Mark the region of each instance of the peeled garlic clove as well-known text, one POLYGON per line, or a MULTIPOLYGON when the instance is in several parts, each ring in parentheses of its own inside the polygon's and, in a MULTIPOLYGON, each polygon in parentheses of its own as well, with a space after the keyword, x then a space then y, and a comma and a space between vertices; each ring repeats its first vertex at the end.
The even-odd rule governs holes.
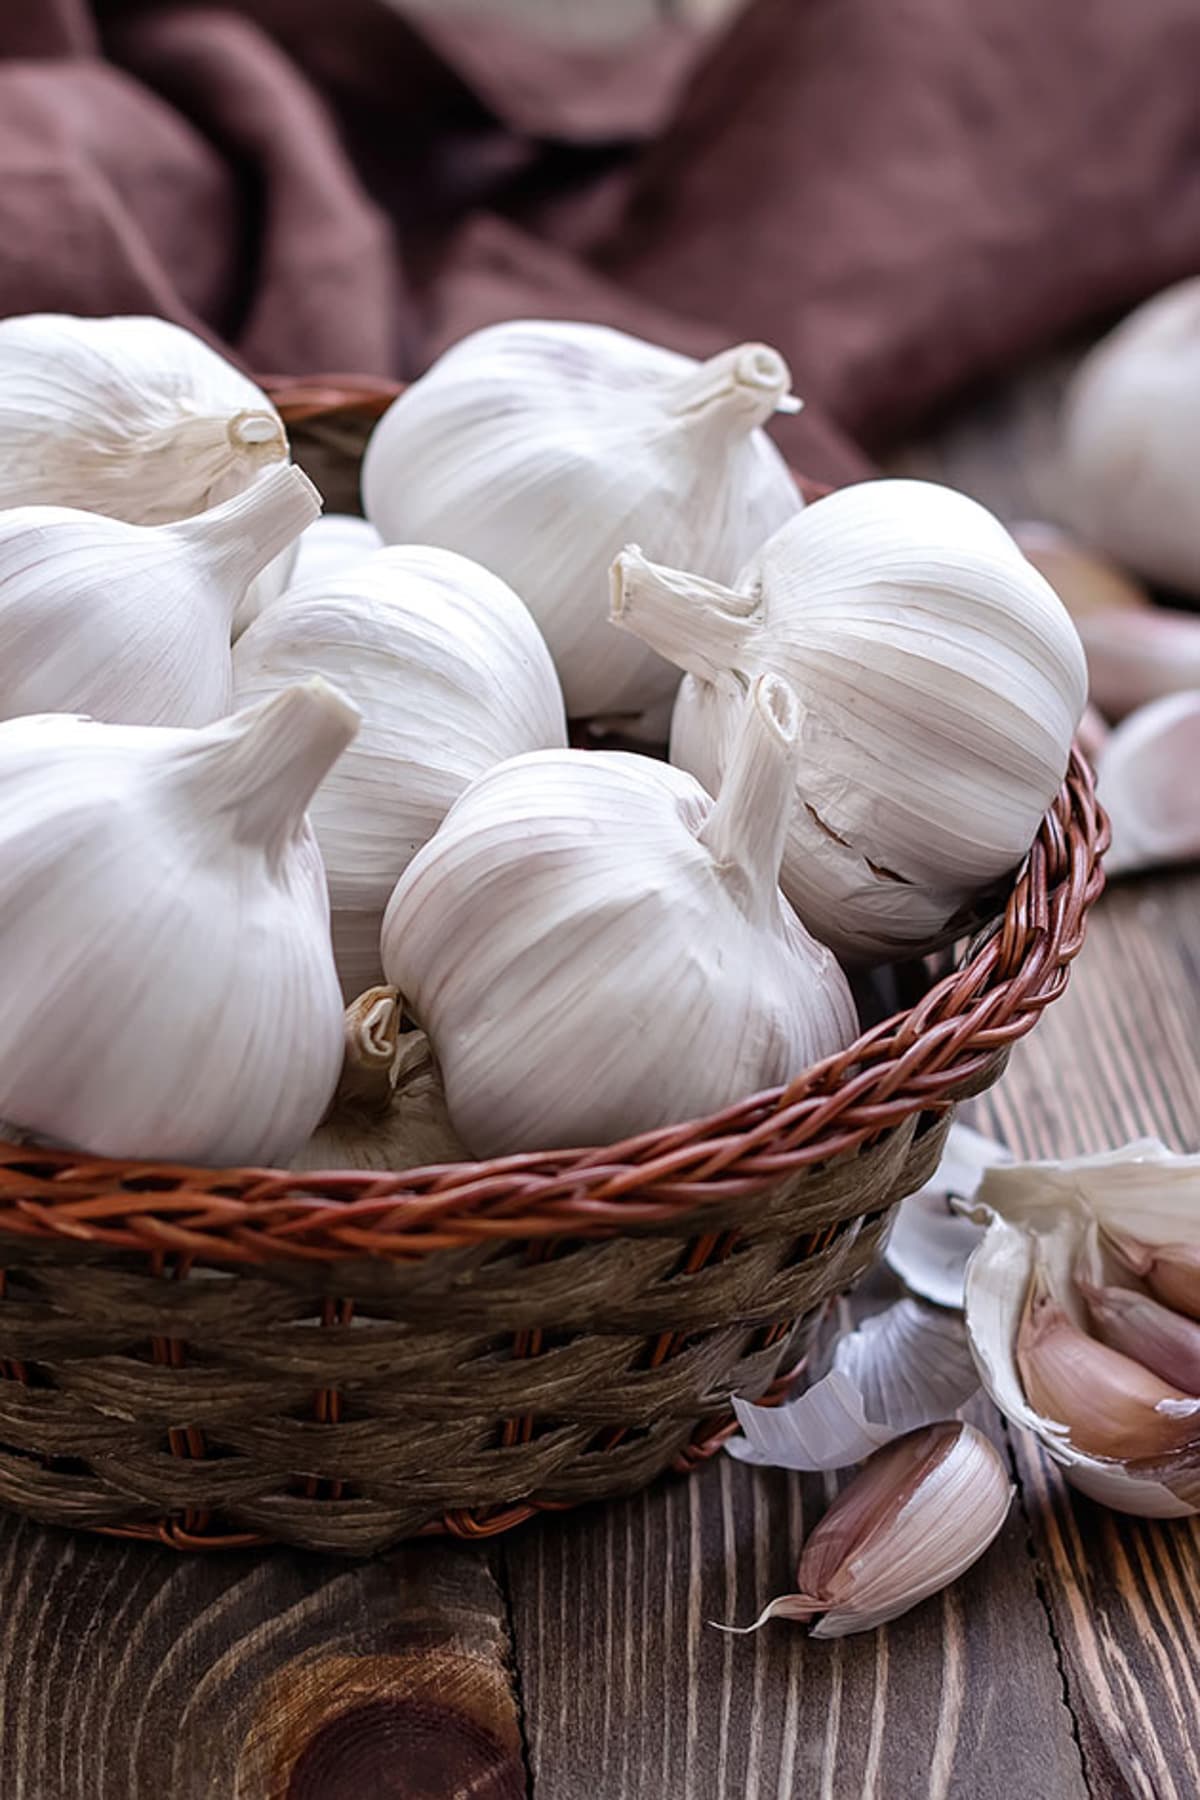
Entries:
POLYGON ((242 373, 185 328, 153 317, 79 318, 64 314, 32 314, 0 320, 0 507, 47 505, 75 508, 142 525, 165 524, 203 510, 249 485, 263 468, 288 456, 288 444, 282 421, 266 395, 242 373))
POLYGON ((1200 279, 1174 285, 1135 310, 1083 360, 1065 396, 1060 452, 1056 472, 1057 499, 1065 516, 1080 533, 1121 564, 1152 581, 1200 595, 1200 530, 1194 494, 1196 396, 1200 391, 1200 279))
POLYGON ((330 1101, 342 1063, 342 1007, 330 948, 324 872, 304 811, 313 791, 358 728, 355 710, 323 681, 310 680, 262 706, 196 731, 114 726, 56 714, 0 724, 0 1021, 0 1114, 50 1141, 97 1155, 209 1164, 285 1161, 311 1133, 330 1101))
POLYGON ((978 1430, 965 1422, 947 1421, 921 1427, 876 1452, 831 1506, 803 1547, 797 1571, 798 1593, 771 1601, 750 1631, 773 1617, 820 1618, 811 1635, 829 1639, 869 1630, 898 1617, 960 1576, 983 1554, 1004 1524, 1014 1492, 999 1454, 978 1430))
POLYGON ((382 973, 379 937, 383 913, 397 880, 469 783, 494 765, 523 752, 566 745, 562 695, 545 645, 522 602, 496 575, 451 552, 417 545, 376 550, 350 566, 293 592, 261 616, 234 647, 235 690, 238 706, 258 701, 312 672, 321 673, 348 694, 364 716, 359 736, 314 797, 310 813, 329 877, 335 955, 347 998, 378 981, 382 973))
POLYGON ((757 1406, 733 1396, 734 1409, 745 1436, 731 1440, 726 1448, 738 1461, 810 1471, 842 1468, 861 1461, 902 1434, 949 1416, 977 1391, 979 1382, 961 1316, 905 1298, 839 1339, 830 1371, 794 1400, 777 1407, 757 1406))
POLYGON ((1096 1334, 1111 1348, 1132 1358, 1159 1377, 1190 1395, 1200 1394, 1200 1323, 1165 1306, 1148 1295, 1117 1285, 1099 1285, 1076 1278, 1096 1334))
POLYGON ((254 484, 205 513, 169 525, 141 526, 94 514, 53 507, 24 507, 0 514, 0 635, 6 650, 0 672, 0 719, 46 712, 84 712, 107 723, 201 725, 228 713, 232 700, 231 624, 235 605, 250 581, 320 511, 318 492, 296 466, 278 462, 254 484))
POLYGON ((1113 842, 1104 862, 1109 874, 1119 874, 1200 856, 1200 797, 1196 789, 1195 770, 1200 747, 1200 691, 1174 694, 1139 709, 1112 732, 1097 762, 1097 792, 1110 817, 1113 842))
POLYGON ((1035 1271, 1017 1341, 1017 1360, 1026 1396, 1039 1413, 1066 1427, 1071 1445, 1091 1456, 1127 1459, 1164 1454, 1200 1436, 1200 1401, 1169 1385, 1133 1359, 1088 1336, 1049 1295, 1040 1271, 1035 1271))
POLYGON ((958 1203, 972 1201, 987 1168, 1012 1161, 1006 1147, 956 1121, 950 1128, 942 1158, 933 1177, 922 1188, 902 1201, 885 1250, 885 1261, 913 1293, 941 1307, 959 1308, 963 1305, 966 1266, 981 1237, 983 1228, 964 1215, 958 1203))
POLYGON ((784 683, 763 677, 747 697, 724 792, 715 805, 692 778, 648 758, 626 753, 551 751, 515 758, 476 780, 400 879, 384 919, 383 968, 429 1034, 444 1074, 450 1117, 476 1155, 620 1141, 630 1135, 712 1112, 790 1078, 852 1041, 858 1027, 848 986, 833 957, 807 935, 778 892, 777 877, 790 804, 800 716, 784 683))
POLYGON ((678 674, 644 645, 611 630, 607 617, 607 568, 622 544, 635 537, 660 559, 681 561, 729 581, 760 543, 803 504, 783 459, 760 428, 787 400, 791 376, 782 358, 764 345, 743 344, 702 364, 603 326, 527 319, 495 325, 463 339, 394 402, 368 443, 363 469, 364 511, 388 542, 424 542, 459 551, 492 569, 523 597, 547 640, 562 682, 570 718, 638 714, 672 695, 678 674))
POLYGON ((308 587, 344 573, 349 568, 366 560, 372 551, 383 548, 383 541, 378 531, 364 519, 353 515, 324 513, 304 530, 297 541, 295 560, 285 587, 295 589, 308 587))
POLYGON ((804 737, 782 878, 783 889, 812 932, 849 960, 891 960, 924 952, 956 936, 982 889, 1009 873, 1025 854, 1063 778, 1086 695, 1086 669, 1077 634, 1061 603, 991 513, 964 496, 928 482, 884 479, 846 488, 820 500, 783 526, 746 565, 734 586, 652 562, 631 545, 613 567, 613 619, 686 670, 672 722, 671 759, 716 792, 723 777, 743 691, 759 673, 775 671, 795 688, 804 718, 804 737))

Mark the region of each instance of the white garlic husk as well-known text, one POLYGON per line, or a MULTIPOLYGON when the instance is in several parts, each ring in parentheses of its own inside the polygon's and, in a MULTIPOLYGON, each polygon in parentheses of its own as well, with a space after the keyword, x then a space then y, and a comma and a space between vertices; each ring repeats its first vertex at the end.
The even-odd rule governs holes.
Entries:
POLYGON ((207 511, 168 525, 139 526, 98 514, 57 507, 18 507, 0 515, 0 719, 44 712, 84 712, 104 722, 149 725, 202 725, 229 712, 233 690, 230 632, 234 610, 247 585, 320 511, 320 498, 308 478, 292 464, 278 463, 243 491, 207 511))
POLYGON ((847 982, 831 954, 809 937, 778 891, 777 877, 788 813, 799 723, 795 699, 782 681, 764 677, 747 698, 724 792, 715 804, 692 778, 652 759, 625 753, 545 751, 504 763, 470 787, 399 882, 384 919, 383 967, 430 1038, 444 1076, 450 1117, 458 1133, 476 1155, 619 1141, 646 1130, 710 1113, 790 1078, 851 1042, 858 1028, 847 982))
POLYGON ((288 589, 304 587, 342 572, 349 567, 361 562, 373 551, 383 547, 382 536, 366 519, 350 514, 324 513, 302 532, 297 542, 295 560, 287 584, 288 589))
POLYGON ((1149 580, 1200 595, 1200 519, 1196 510, 1194 472, 1200 448, 1200 277, 1172 286, 1135 310, 1090 352, 1075 373, 1065 396, 1060 449, 1054 473, 1056 506, 1075 529, 1116 560, 1149 580))
POLYGON ((724 773, 745 687, 762 671, 777 672, 795 688, 803 720, 794 809, 783 865, 782 887, 811 931, 849 960, 889 960, 923 953, 959 935, 983 891, 1020 863, 1062 781, 1086 695, 1086 667, 1078 636, 1061 602, 989 511, 960 494, 926 481, 882 480, 851 486, 820 500, 780 529, 749 562, 734 587, 653 563, 635 546, 622 551, 613 568, 613 617, 686 670, 672 724, 671 759, 717 792, 724 773))
POLYGON ((607 569, 620 547, 634 537, 657 556, 729 581, 761 542, 803 504, 782 456, 760 428, 777 409, 794 410, 787 366, 774 350, 748 343, 701 363, 603 326, 535 320, 497 324, 457 343, 393 403, 368 443, 363 469, 364 511, 388 541, 439 544, 473 557, 509 582, 530 607, 558 667, 570 717, 636 716, 671 696, 678 672, 643 645, 612 630, 607 617, 607 569))
POLYGON ((1113 842, 1104 862, 1107 871, 1114 876, 1200 857, 1200 797, 1196 782, 1197 759, 1200 755, 1200 690, 1170 693, 1131 712, 1107 737, 1097 758, 1097 793, 1109 817, 1113 842))
POLYGON ((342 1004, 330 946, 324 872, 304 811, 312 793, 357 729, 357 713, 337 691, 315 679, 253 709, 197 731, 115 726, 58 714, 18 719, 0 726, 0 1115, 41 1139, 102 1156, 220 1165, 286 1161, 310 1135, 330 1102, 342 1063, 342 1004))
MULTIPOLYGON (((1010 1421, 1033 1433, 1072 1486, 1115 1510, 1150 1517, 1179 1517, 1200 1511, 1200 1401, 1163 1400, 1162 1451, 1125 1458, 1085 1453, 1073 1440, 1070 1421, 1047 1417, 1030 1402, 1018 1361, 1022 1327, 1034 1290, 1055 1308, 1063 1329, 1090 1330, 1085 1300, 1079 1286, 1080 1268, 1089 1269, 1097 1239, 1111 1258, 1115 1247, 1133 1243, 1149 1257, 1174 1250, 1200 1265, 1200 1157, 1175 1155, 1153 1140, 1141 1140, 1117 1150, 1057 1163, 1027 1163, 989 1169, 980 1184, 974 1214, 987 1228, 967 1267, 965 1302, 968 1334, 984 1388, 1010 1421)), ((1104 1398, 1112 1384, 1112 1352, 1099 1343, 1076 1347, 1081 1405, 1095 1407, 1094 1429, 1099 1433, 1114 1425, 1104 1414, 1104 1398)), ((1122 1284, 1136 1288, 1137 1277, 1130 1268, 1122 1284)), ((1120 1275, 1120 1257, 1110 1265, 1120 1275)))
POLYGON ((804 1544, 797 1569, 797 1592, 771 1600, 748 1631, 753 1631, 772 1618, 818 1621, 810 1635, 831 1638, 867 1631, 896 1618, 958 1578, 985 1552, 1004 1524, 1014 1491, 1002 1458, 984 1435, 968 1422, 948 1420, 918 1428, 877 1450, 837 1498, 804 1544))
POLYGON ((364 717, 361 732, 315 796, 309 809, 329 878, 335 954, 347 999, 382 979, 379 939, 383 913, 398 879, 469 783, 495 765, 522 752, 566 746, 566 728, 561 691, 546 647, 524 604, 497 576, 451 551, 415 546, 378 549, 345 569, 292 592, 262 615, 234 646, 236 704, 251 704, 315 672, 345 690, 364 717))

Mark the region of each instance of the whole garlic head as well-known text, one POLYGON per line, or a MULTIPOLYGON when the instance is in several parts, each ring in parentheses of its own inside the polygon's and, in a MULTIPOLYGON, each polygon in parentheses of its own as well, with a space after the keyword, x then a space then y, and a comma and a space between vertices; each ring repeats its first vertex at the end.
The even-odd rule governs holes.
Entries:
POLYGON ((0 508, 38 504, 77 508, 144 525, 163 524, 198 512, 248 485, 267 464, 288 457, 287 437, 276 409, 256 385, 190 331, 154 317, 83 318, 65 314, 31 314, 0 319, 0 508))
POLYGON ((868 962, 920 954, 956 936, 978 892, 1020 862, 1063 778, 1086 695, 1086 667, 1078 636, 1061 602, 990 513, 963 495, 929 482, 884 479, 849 487, 820 500, 780 529, 747 564, 734 587, 652 563, 633 546, 617 557, 613 572, 613 617, 687 670, 673 716, 670 758, 717 792, 736 738, 744 690, 763 671, 780 673, 797 692, 802 717, 794 809, 783 863, 782 888, 812 932, 846 958, 868 962))
POLYGON ((562 694, 548 652, 528 612, 506 583, 466 558, 441 549, 409 546, 379 549, 340 571, 295 590, 264 612, 237 643, 234 658, 237 704, 253 703, 316 671, 337 684, 363 713, 361 732, 315 795, 309 811, 329 874, 335 956, 348 999, 381 979, 379 937, 383 913, 397 880, 470 782, 496 764, 525 751, 566 745, 562 694))
POLYGON ((715 804, 691 777, 645 757, 624 753, 550 751, 519 757, 492 770, 468 789, 398 883, 384 919, 383 967, 434 1044, 454 1129, 477 1156, 606 1142, 710 1112, 790 1078, 852 1041, 858 1027, 847 983, 832 956, 809 937, 778 892, 777 879, 792 791, 792 762, 799 728, 796 703, 785 683, 763 677, 748 696, 722 796, 715 804))
POLYGON ((342 1004, 330 947, 324 872, 304 810, 313 792, 357 728, 357 713, 338 692, 315 679, 258 707, 198 731, 113 726, 56 714, 0 724, 0 845, 5 887, 0 912, 0 1115, 45 1140, 99 1155, 217 1164, 286 1161, 306 1141, 330 1102, 342 1065, 342 1004))
POLYGON ((0 514, 0 719, 42 712, 85 712, 105 722, 152 725, 201 725, 227 713, 232 699, 231 627, 235 608, 254 576, 294 539, 321 508, 316 489, 296 466, 279 462, 249 487, 204 513, 168 525, 138 526, 100 514, 31 505, 0 514))
POLYGON ((1059 461, 1055 470, 1057 504, 1068 522, 1100 549, 1146 578, 1200 596, 1200 518, 1196 514, 1194 473, 1200 454, 1200 277, 1174 285, 1136 309, 1081 362, 1065 396, 1059 461))
POLYGON ((522 595, 547 640, 561 679, 569 716, 636 715, 671 696, 678 674, 644 646, 611 630, 606 611, 607 569, 620 546, 635 537, 663 560, 679 560, 718 579, 730 580, 763 539, 801 507, 801 498, 780 454, 759 428, 789 400, 790 374, 782 358, 764 345, 746 344, 701 363, 604 327, 564 322, 522 321, 491 326, 459 342, 392 404, 368 443, 363 469, 364 511, 388 542, 419 541, 458 550, 492 569, 522 595))
POLYGON ((1188 1400, 1135 1364, 1122 1373, 1123 1358, 1102 1343, 1084 1340, 1090 1328, 1080 1276, 1092 1276, 1096 1256, 1107 1257, 1114 1281, 1135 1301, 1139 1260, 1151 1267, 1157 1257, 1190 1275, 1200 1310, 1200 1157, 1175 1155, 1146 1139, 1112 1152, 1055 1163, 1011 1164, 986 1171, 972 1213, 987 1228, 967 1267, 965 1301, 967 1332, 983 1385, 1004 1415, 1036 1437, 1073 1486, 1111 1508, 1147 1517, 1176 1517, 1200 1511, 1200 1399, 1188 1400), (1045 1416, 1027 1390, 1041 1370, 1044 1391, 1075 1397, 1080 1418, 1045 1416), (1094 1446, 1126 1442, 1137 1447, 1137 1454, 1096 1454, 1094 1446), (1148 1433, 1162 1442, 1157 1454, 1143 1441, 1148 1433))

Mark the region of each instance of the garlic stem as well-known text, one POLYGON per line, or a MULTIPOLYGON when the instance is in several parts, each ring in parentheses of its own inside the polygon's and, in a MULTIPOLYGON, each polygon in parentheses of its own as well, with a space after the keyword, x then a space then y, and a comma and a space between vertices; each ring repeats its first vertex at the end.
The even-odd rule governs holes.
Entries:
POLYGON ((610 620, 686 671, 706 681, 729 680, 755 627, 757 600, 709 579, 651 562, 636 545, 629 545, 616 556, 611 571, 610 620))
MULTIPOLYGON (((277 415, 266 411, 244 410, 230 419, 228 428, 230 439, 235 446, 253 451, 271 452, 274 456, 283 457, 287 454, 287 439, 282 423, 277 415)), ((268 460, 265 454, 262 460, 268 460)))
POLYGON ((1035 1267, 1017 1337, 1017 1362, 1028 1403, 1047 1419, 1066 1428, 1071 1445, 1086 1454, 1123 1460, 1165 1454, 1200 1437, 1200 1401, 1165 1383, 1142 1364, 1084 1333, 1050 1294, 1043 1271, 1035 1267))
POLYGON ((194 553, 207 558, 229 595, 231 613, 251 582, 321 513, 321 495, 306 475, 295 464, 280 462, 270 467, 248 486, 209 510, 173 524, 173 531, 188 542, 194 553))
POLYGON ((764 343, 746 343, 716 354, 687 374, 676 386, 671 411, 685 420, 714 420, 747 433, 767 421, 778 410, 799 410, 799 404, 790 406, 791 371, 782 356, 764 343))
POLYGON ((735 886, 747 916, 758 921, 770 916, 777 904, 778 879, 795 797, 794 780, 800 716, 794 692, 779 676, 762 675, 753 684, 718 798, 698 835, 720 867, 733 869, 743 878, 735 886))
POLYGON ((203 741, 168 765, 169 777, 192 791, 208 814, 234 814, 236 821, 233 835, 238 842, 259 844, 269 857, 279 854, 301 829, 309 802, 322 779, 358 731, 361 715, 342 693, 319 676, 285 690, 272 699, 227 719, 220 737, 216 726, 206 733, 203 741))
POLYGON ((344 1107, 373 1112, 385 1112, 390 1105, 394 1088, 393 1073, 397 1057, 401 1012, 397 989, 381 985, 366 990, 346 1008, 344 1023, 344 1064, 331 1111, 344 1107))

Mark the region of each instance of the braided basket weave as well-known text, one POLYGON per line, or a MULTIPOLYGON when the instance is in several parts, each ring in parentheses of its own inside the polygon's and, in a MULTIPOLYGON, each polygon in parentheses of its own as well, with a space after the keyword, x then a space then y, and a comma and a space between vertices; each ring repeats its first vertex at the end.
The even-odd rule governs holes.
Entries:
MULTIPOLYGON (((729 1432, 728 1394, 778 1394, 829 1298, 861 1276, 883 1243, 893 1205, 934 1171, 955 1103, 994 1082, 1013 1043, 1063 989, 1100 887, 1107 828, 1078 755, 997 920, 921 999, 793 1083, 699 1121, 600 1150, 535 1154, 392 1174, 220 1170, 112 1162, 0 1143, 0 1504, 46 1521, 197 1548, 274 1541, 362 1553, 415 1533, 446 1531, 468 1538, 502 1530, 541 1510, 631 1491, 668 1468, 687 1470, 715 1450, 729 1432)), ((336 379, 273 385, 298 456, 335 510, 357 510, 357 468, 367 429, 395 392, 385 384, 336 379)))

